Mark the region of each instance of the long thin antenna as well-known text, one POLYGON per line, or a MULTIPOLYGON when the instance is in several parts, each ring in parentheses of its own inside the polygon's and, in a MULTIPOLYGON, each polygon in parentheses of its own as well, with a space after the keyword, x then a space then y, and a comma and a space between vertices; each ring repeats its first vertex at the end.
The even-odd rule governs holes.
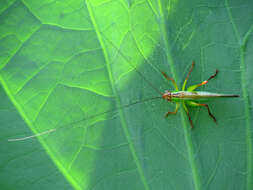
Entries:
POLYGON ((21 141, 26 140, 40 136, 51 133, 57 130, 55 129, 52 129, 45 131, 37 134, 25 137, 18 138, 12 139, 8 139, 9 142, 17 141, 21 141))
MULTIPOLYGON (((104 111, 106 112, 99 113, 90 117, 73 122, 71 125, 79 123, 86 120, 91 119, 100 115, 108 113, 116 110, 119 109, 125 108, 136 104, 139 103, 148 101, 156 99, 161 99, 161 97, 152 97, 154 98, 143 99, 145 100, 133 102, 127 105, 124 105, 119 107, 115 109, 104 111)), ((17 141, 21 141, 33 138, 44 135, 52 133, 61 128, 63 128, 70 125, 71 124, 65 124, 67 125, 63 125, 58 128, 48 130, 37 134, 25 137, 18 138, 12 139, 8 139, 9 142, 17 141)), ((145 78, 143 74, 139 71, 137 69, 120 50, 118 50, 117 53, 119 53, 128 63, 144 80, 150 86, 157 92, 161 95, 163 95, 150 81, 145 78)), ((103 33, 103 37, 116 49, 119 49, 113 43, 111 40, 109 40, 103 33)))
POLYGON ((136 101, 129 104, 118 107, 117 108, 108 110, 104 112, 99 113, 89 117, 73 122, 70 124, 63 125, 57 128, 52 129, 33 135, 19 138, 9 139, 7 140, 10 142, 17 141, 21 141, 26 140, 40 136, 48 134, 55 132, 55 131, 68 126, 71 125, 79 123, 84 121, 87 120, 97 117, 97 116, 105 114, 110 112, 117 111, 115 110, 126 108, 136 104, 145 102, 157 99, 161 99, 160 95, 159 97, 155 97, 149 98, 142 100, 136 101))
POLYGON ((115 47, 117 46, 103 34, 103 37, 116 49, 117 49, 118 51, 117 52, 127 61, 129 65, 131 65, 132 68, 135 69, 136 72, 143 78, 146 83, 150 85, 153 89, 161 95, 163 95, 150 81, 145 78, 143 74, 139 71, 137 69, 128 59, 120 50, 119 51, 118 49, 118 47, 115 47))

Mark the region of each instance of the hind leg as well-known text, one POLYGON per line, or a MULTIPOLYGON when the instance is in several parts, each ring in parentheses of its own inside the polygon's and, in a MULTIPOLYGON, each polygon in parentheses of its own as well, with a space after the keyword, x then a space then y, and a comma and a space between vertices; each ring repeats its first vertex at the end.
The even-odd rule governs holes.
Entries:
POLYGON ((211 112, 208 105, 206 104, 202 104, 191 101, 188 101, 187 103, 188 105, 193 107, 197 107, 201 106, 202 107, 206 107, 209 115, 214 121, 216 123, 217 122, 215 117, 214 116, 211 112))
POLYGON ((216 70, 216 72, 206 80, 199 84, 193 85, 187 88, 187 91, 193 91, 197 88, 208 83, 209 81, 210 80, 214 78, 218 73, 218 70, 216 70))

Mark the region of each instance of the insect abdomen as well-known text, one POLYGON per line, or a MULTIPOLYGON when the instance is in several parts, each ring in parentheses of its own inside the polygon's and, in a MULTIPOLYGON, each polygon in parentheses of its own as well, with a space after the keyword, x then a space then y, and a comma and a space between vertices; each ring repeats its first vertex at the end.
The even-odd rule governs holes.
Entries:
POLYGON ((179 100, 190 100, 207 99, 223 97, 239 97, 239 95, 227 94, 211 93, 212 92, 196 91, 191 92, 189 91, 180 91, 176 92, 172 92, 171 95, 172 99, 176 101, 179 100))

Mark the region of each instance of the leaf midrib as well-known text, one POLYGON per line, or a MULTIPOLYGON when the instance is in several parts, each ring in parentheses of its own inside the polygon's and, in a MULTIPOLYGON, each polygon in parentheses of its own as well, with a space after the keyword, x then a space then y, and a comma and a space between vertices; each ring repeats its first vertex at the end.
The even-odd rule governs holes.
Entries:
MULTIPOLYGON (((192 171, 193 178, 193 182, 196 190, 200 190, 201 189, 201 185, 199 173, 196 161, 194 155, 194 148, 192 143, 191 134, 189 134, 189 132, 187 122, 185 118, 185 114, 182 110, 181 113, 181 117, 183 128, 186 146, 188 153, 190 166, 192 171)), ((165 27, 165 21, 161 2, 160 0, 158 1, 159 5, 159 9, 161 20, 160 24, 161 28, 162 35, 164 43, 166 51, 169 66, 173 77, 175 81, 178 81, 176 71, 174 66, 174 62, 169 52, 170 52, 170 50, 168 42, 168 38, 165 27)))
POLYGON ((130 133, 128 129, 127 124, 125 117, 123 113, 122 106, 119 95, 115 87, 115 84, 112 73, 112 69, 110 65, 110 61, 105 46, 102 36, 101 32, 99 30, 98 26, 96 22, 95 16, 93 12, 92 7, 90 4, 89 0, 86 0, 87 9, 88 9, 90 17, 99 41, 102 48, 103 53, 105 58, 105 61, 109 78, 113 93, 115 94, 116 103, 120 109, 119 110, 120 122, 121 120, 123 130, 128 142, 130 150, 132 154, 134 160, 136 164, 137 170, 140 176, 142 182, 144 186, 145 190, 149 190, 149 188, 147 180, 145 176, 135 149, 132 138, 131 139, 130 133))

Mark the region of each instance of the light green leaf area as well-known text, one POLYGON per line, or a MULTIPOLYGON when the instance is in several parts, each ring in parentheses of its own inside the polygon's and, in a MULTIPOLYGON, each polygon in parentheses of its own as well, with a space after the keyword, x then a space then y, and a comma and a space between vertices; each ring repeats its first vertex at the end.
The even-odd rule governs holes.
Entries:
POLYGON ((131 0, 39 1, 28 0, 18 1, 4 1, 0 2, 0 63, 1 101, 0 105, 1 127, 1 151, 6 155, 0 157, 2 174, 0 176, 1 185, 7 189, 34 189, 38 188, 55 189, 178 189, 244 189, 253 189, 253 178, 252 101, 253 97, 252 72, 253 24, 252 1, 227 0, 223 1, 181 1, 131 0), (193 61, 197 62, 187 85, 199 83, 212 75, 217 68, 220 72, 217 77, 199 90, 231 94, 239 94, 241 98, 216 100, 208 103, 211 110, 217 119, 217 126, 212 120, 205 109, 189 108, 194 126, 193 131, 181 106, 178 114, 164 118, 165 112, 174 110, 174 105, 160 99, 150 99, 159 96, 166 90, 173 90, 173 86, 162 76, 161 71, 165 72, 176 80, 177 84, 181 86, 193 61), (39 144, 34 138, 13 142, 6 140, 46 133, 37 137, 39 144))

